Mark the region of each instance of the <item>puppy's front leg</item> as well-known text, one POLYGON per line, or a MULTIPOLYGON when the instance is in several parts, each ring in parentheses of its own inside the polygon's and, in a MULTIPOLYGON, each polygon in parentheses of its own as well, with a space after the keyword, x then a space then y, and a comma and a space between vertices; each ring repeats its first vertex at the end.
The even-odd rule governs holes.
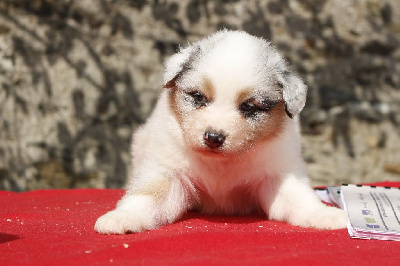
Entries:
POLYGON ((269 219, 274 220, 287 222, 293 225, 304 227, 310 227, 322 229, 334 229, 345 228, 347 223, 347 213, 340 209, 327 206, 320 201, 313 190, 309 185, 306 179, 301 179, 292 174, 287 176, 281 182, 277 182, 273 184, 269 183, 265 183, 261 190, 260 198, 265 212, 268 214, 269 219))
POLYGON ((178 178, 157 178, 159 179, 149 181, 141 180, 131 188, 127 190, 126 194, 118 203, 116 209, 107 213, 99 218, 95 225, 95 230, 102 234, 123 234, 129 232, 135 233, 156 228, 175 221, 180 218, 187 208, 188 200, 187 194, 181 182, 178 178))

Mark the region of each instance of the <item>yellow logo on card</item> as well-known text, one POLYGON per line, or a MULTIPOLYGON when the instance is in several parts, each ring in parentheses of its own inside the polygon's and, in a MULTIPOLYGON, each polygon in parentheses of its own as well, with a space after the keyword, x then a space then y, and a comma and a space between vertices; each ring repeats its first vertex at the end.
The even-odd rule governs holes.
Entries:
POLYGON ((369 218, 367 217, 365 218, 366 222, 371 223, 375 223, 375 219, 373 218, 369 218))

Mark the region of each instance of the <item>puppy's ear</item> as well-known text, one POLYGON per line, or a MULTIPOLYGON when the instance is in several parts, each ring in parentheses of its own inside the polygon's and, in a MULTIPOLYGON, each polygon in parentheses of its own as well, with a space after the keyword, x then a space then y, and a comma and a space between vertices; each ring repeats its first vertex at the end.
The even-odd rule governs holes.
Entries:
POLYGON ((289 70, 285 67, 286 68, 278 73, 278 80, 282 88, 283 96, 285 103, 285 108, 286 112, 290 118, 292 118, 300 113, 304 106, 306 101, 307 87, 301 79, 295 74, 289 70))
POLYGON ((170 57, 166 62, 165 67, 164 80, 164 84, 163 88, 167 88, 167 89, 175 87, 177 79, 183 75, 184 73, 193 68, 193 64, 200 52, 200 47, 197 45, 193 45, 185 48, 170 57))

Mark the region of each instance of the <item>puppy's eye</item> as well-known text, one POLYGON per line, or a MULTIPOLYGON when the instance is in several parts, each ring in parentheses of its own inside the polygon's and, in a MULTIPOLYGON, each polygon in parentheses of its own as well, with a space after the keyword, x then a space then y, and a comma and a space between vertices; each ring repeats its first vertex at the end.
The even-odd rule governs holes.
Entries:
POLYGON ((239 107, 240 112, 247 118, 248 117, 255 117, 258 113, 267 112, 276 106, 277 102, 265 101, 259 103, 253 100, 250 100, 243 102, 239 107))
POLYGON ((259 106, 260 110, 264 111, 268 111, 274 108, 278 103, 276 102, 274 102, 266 100, 267 101, 263 101, 259 106))
POLYGON ((244 113, 254 112, 258 109, 257 108, 252 102, 246 101, 247 102, 243 102, 240 106, 239 109, 244 113))
POLYGON ((186 93, 191 96, 193 102, 196 107, 201 107, 206 106, 209 101, 208 99, 202 92, 198 91, 191 91, 186 93))

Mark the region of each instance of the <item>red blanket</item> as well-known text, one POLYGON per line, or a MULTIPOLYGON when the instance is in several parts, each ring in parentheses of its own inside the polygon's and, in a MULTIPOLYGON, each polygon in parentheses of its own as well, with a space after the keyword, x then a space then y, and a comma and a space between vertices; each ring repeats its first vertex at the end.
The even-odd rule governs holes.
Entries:
MULTIPOLYGON (((80 190, 43 190, 21 193, 17 193, 0 191, 0 265, 26 265, 105 264, 177 264, 215 265, 228 264, 252 264, 330 265, 345 264, 370 265, 399 265, 400 253, 400 242, 389 241, 349 239, 346 229, 329 231, 300 228, 283 223, 265 220, 262 216, 239 217, 207 216, 195 213, 188 213, 180 222, 151 231, 138 234, 118 235, 99 235, 93 229, 96 219, 107 211, 112 209, 123 193, 123 190, 105 190, 84 189, 80 190)), ((395 183, 380 183, 381 185, 400 186, 400 182, 395 183)))

